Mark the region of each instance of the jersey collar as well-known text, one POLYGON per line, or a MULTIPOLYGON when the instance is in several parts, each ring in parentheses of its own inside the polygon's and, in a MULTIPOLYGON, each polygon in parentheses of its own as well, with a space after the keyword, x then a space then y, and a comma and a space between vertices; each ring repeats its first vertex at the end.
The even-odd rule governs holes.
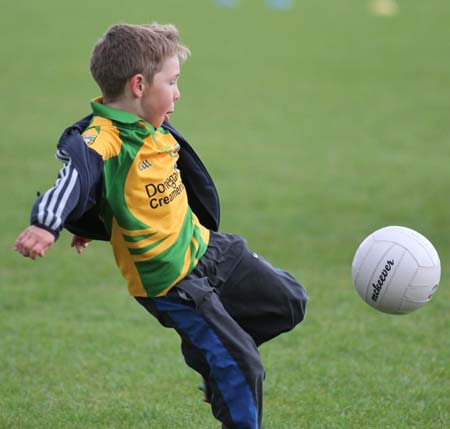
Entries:
POLYGON ((127 111, 122 110, 111 107, 103 104, 103 97, 97 97, 91 101, 91 105, 94 115, 104 117, 114 121, 119 122, 126 124, 144 123, 150 130, 151 132, 155 132, 155 128, 149 123, 143 119, 136 115, 127 111))

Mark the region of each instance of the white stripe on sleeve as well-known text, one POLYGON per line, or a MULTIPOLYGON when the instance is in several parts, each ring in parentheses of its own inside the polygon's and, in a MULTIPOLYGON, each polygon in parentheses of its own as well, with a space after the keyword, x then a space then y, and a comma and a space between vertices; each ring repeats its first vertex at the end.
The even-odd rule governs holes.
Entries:
POLYGON ((54 216, 56 218, 52 226, 50 227, 52 230, 56 230, 60 227, 62 220, 61 216, 69 198, 73 190, 78 179, 78 173, 74 168, 71 173, 71 177, 68 186, 64 192, 61 201, 59 202, 57 210, 54 216))
POLYGON ((55 230, 61 225, 61 216, 69 198, 75 186, 78 179, 78 173, 72 166, 71 160, 65 167, 60 170, 59 177, 54 186, 44 194, 42 199, 38 207, 38 212, 37 219, 39 223, 55 230))
POLYGON ((48 204, 45 208, 47 215, 44 221, 44 226, 50 227, 50 225, 53 221, 54 215, 54 209, 58 201, 59 195, 65 186, 70 174, 71 162, 65 166, 61 171, 61 179, 50 192, 48 204))

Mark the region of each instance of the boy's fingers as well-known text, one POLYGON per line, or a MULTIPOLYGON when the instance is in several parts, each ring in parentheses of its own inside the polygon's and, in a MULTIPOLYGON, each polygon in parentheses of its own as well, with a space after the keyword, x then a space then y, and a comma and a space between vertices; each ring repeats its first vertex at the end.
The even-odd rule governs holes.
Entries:
POLYGON ((74 235, 72 238, 71 243, 71 247, 75 247, 76 251, 80 254, 88 245, 88 243, 92 240, 90 240, 86 238, 74 235))
POLYGON ((23 256, 29 257, 33 260, 35 260, 37 256, 40 256, 40 251, 37 247, 37 242, 35 245, 28 247, 27 246, 24 250, 24 252, 22 252, 23 256))
POLYGON ((38 257, 43 257, 48 248, 52 245, 53 241, 53 237, 47 233, 42 234, 42 231, 37 230, 37 232, 34 227, 29 227, 24 231, 20 234, 15 243, 15 250, 19 251, 24 257, 28 257, 34 260, 38 257))
POLYGON ((39 242, 34 246, 33 251, 34 255, 37 256, 43 257, 50 246, 46 243, 39 242))
POLYGON ((78 253, 80 253, 85 249, 88 247, 88 242, 82 241, 78 241, 76 244, 76 249, 78 253))
POLYGON ((22 240, 18 240, 16 243, 16 249, 24 256, 28 257, 32 251, 34 245, 35 245, 36 241, 31 238, 25 238, 25 236, 22 240))
POLYGON ((77 246, 78 241, 78 237, 76 236, 72 236, 72 237, 71 241, 70 246, 73 247, 77 246))
POLYGON ((25 247, 26 238, 27 234, 26 231, 21 234, 20 234, 15 243, 15 249, 19 251, 20 253, 25 247))

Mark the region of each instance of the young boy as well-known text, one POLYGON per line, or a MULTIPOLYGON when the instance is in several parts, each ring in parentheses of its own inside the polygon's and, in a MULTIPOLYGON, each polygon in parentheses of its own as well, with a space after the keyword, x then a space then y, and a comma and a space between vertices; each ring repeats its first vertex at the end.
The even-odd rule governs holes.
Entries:
POLYGON ((303 320, 307 298, 304 288, 287 272, 274 268, 265 260, 249 250, 244 239, 236 235, 219 233, 219 202, 214 184, 202 163, 188 143, 167 121, 180 95, 177 85, 181 62, 187 59, 190 50, 180 44, 176 28, 171 25, 121 25, 113 25, 96 44, 91 59, 91 72, 103 95, 91 102, 93 113, 65 131, 58 144, 57 157, 65 163, 54 186, 36 200, 32 210, 31 223, 17 239, 15 247, 23 256, 33 259, 44 256, 64 227, 74 233, 71 244, 81 253, 91 239, 111 240, 116 261, 128 284, 129 293, 165 327, 174 328, 180 336, 182 352, 187 364, 203 376, 206 397, 216 418, 222 422, 223 428, 262 429, 263 381, 265 374, 257 347, 266 341, 291 329, 303 320))

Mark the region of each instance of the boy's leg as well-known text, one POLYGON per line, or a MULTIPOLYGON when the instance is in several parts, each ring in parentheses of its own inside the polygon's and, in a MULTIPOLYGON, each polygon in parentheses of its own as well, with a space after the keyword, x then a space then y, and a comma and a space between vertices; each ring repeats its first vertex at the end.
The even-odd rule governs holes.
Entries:
POLYGON ((216 293, 209 284, 207 279, 194 271, 165 297, 157 298, 135 298, 165 326, 175 328, 182 339, 182 350, 187 364, 200 373, 206 381, 211 393, 210 397, 213 414, 229 429, 261 429, 262 411, 262 387, 264 376, 264 369, 256 345, 252 339, 233 319, 224 308, 216 293))
POLYGON ((284 332, 289 331, 304 319, 307 299, 305 288, 291 275, 286 271, 273 267, 268 261, 249 250, 246 242, 242 237, 230 234, 212 233, 207 257, 214 259, 214 264, 208 263, 207 267, 213 266, 214 270, 209 272, 210 280, 226 310, 254 340, 258 346, 284 332))
POLYGON ((268 262, 252 253, 243 255, 240 269, 235 271, 229 280, 221 287, 217 288, 221 300, 225 308, 246 332, 250 334, 258 346, 267 341, 283 333, 291 330, 304 319, 307 300, 306 290, 286 271, 272 267, 268 262))

